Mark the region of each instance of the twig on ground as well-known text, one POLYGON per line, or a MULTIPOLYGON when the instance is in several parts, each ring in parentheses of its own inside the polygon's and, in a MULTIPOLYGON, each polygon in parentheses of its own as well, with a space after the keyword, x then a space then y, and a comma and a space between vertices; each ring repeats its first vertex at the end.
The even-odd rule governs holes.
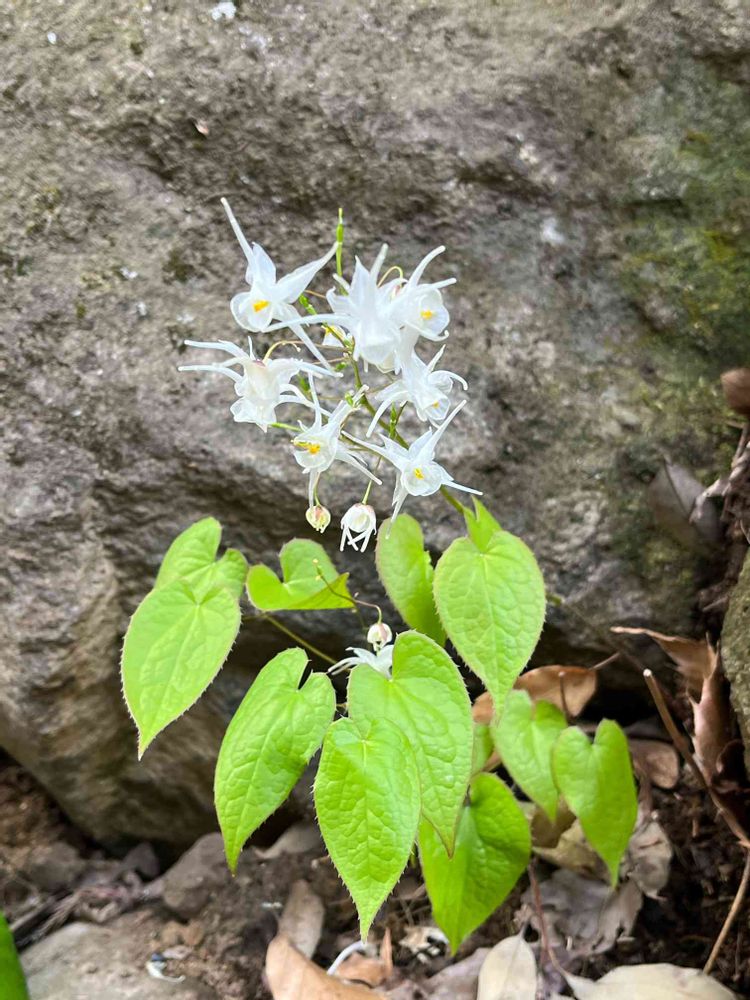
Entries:
POLYGON ((711 971, 743 903, 750 880, 750 851, 745 851, 745 863, 741 880, 735 897, 703 970, 704 974, 708 975, 711 971))

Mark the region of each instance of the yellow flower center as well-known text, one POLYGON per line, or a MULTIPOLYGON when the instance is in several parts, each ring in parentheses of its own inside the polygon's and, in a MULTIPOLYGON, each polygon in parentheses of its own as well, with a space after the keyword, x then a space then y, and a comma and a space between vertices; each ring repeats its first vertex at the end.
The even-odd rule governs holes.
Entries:
POLYGON ((417 479, 422 480, 424 479, 424 475, 421 469, 419 468, 415 468, 414 471, 414 475, 417 479))
POLYGON ((313 442, 308 442, 300 441, 295 443, 298 448, 308 451, 311 455, 315 455, 319 453, 321 449, 321 445, 313 442))
POLYGON ((421 311, 420 315, 423 320, 428 321, 433 318, 435 312, 429 309, 426 309, 421 311))
POLYGON ((259 300, 253 304, 253 310, 257 313, 261 311, 270 305, 270 301, 266 300, 259 300))

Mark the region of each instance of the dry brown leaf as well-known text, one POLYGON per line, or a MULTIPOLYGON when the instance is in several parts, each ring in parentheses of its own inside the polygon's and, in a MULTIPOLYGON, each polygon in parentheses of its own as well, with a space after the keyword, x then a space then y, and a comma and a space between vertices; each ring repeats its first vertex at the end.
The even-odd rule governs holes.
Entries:
POLYGON ((366 987, 344 983, 327 973, 296 950, 287 938, 281 934, 273 939, 267 950, 265 972, 274 1000, 339 1000, 376 1000, 384 995, 366 987))
POLYGON ((702 772, 709 783, 715 778, 717 762, 723 750, 732 738, 732 718, 728 693, 722 669, 716 657, 713 668, 709 676, 704 679, 699 699, 692 702, 694 725, 694 741, 695 755, 702 772))
POLYGON ((297 880, 292 884, 290 893, 279 921, 279 934, 284 936, 304 957, 311 958, 317 947, 322 931, 325 913, 324 904, 305 880, 297 880))
POLYGON ((653 639, 674 662, 687 683, 688 691, 693 698, 700 698, 704 680, 712 675, 716 667, 717 653, 706 639, 698 640, 666 635, 649 629, 617 626, 610 630, 616 634, 643 635, 653 639))
POLYGON ((492 721, 494 713, 494 707, 491 696, 488 692, 483 692, 475 701, 472 706, 472 714, 474 722, 481 725, 489 725, 492 721))
POLYGON ((576 819, 570 827, 562 832, 555 846, 533 848, 535 854, 559 868, 563 868, 591 878, 596 878, 608 882, 606 866, 590 845, 583 832, 580 822, 576 819))
POLYGON ((337 968, 334 974, 340 978, 352 981, 361 982, 373 987, 380 985, 388 979, 393 971, 391 935, 390 929, 386 928, 378 957, 373 957, 359 953, 352 954, 337 968))
POLYGON ((640 997, 650 1000, 733 1000, 735 994, 699 970, 661 963, 626 966, 621 966, 612 970, 596 982, 582 977, 566 975, 566 979, 577 1000, 630 1000, 640 997))
POLYGON ((536 963, 532 949, 520 934, 505 939, 494 946, 486 957, 479 972, 477 1000, 535 1000, 537 989, 536 963))
POLYGON ((670 842, 664 830, 656 820, 647 816, 641 819, 629 842, 625 859, 624 872, 648 898, 658 899, 660 890, 667 884, 673 852, 670 842))
MULTIPOLYGON (((538 884, 548 936, 552 946, 562 948, 570 956, 586 956, 608 951, 620 936, 630 934, 643 900, 642 894, 633 881, 626 881, 614 890, 603 882, 586 878, 568 870, 559 869, 548 879, 538 884)), ((516 924, 528 919, 536 931, 540 932, 539 920, 533 893, 529 888, 522 898, 524 905, 515 916, 516 924)))
POLYGON ((514 684, 516 688, 526 690, 534 701, 543 700, 550 702, 573 717, 579 716, 597 690, 597 674, 595 670, 576 666, 549 665, 533 669, 521 675, 514 684))
POLYGON ((637 769, 648 778, 651 783, 662 789, 672 789, 677 783, 680 772, 680 761, 679 756, 673 745, 659 740, 631 738, 628 743, 637 769))

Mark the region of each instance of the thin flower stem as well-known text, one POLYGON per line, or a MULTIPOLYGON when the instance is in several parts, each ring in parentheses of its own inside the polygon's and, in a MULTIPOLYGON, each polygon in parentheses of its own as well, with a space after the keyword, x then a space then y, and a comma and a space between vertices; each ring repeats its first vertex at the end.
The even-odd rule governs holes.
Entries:
POLYGON ((258 617, 266 620, 290 638, 324 661, 334 665, 337 661, 294 632, 273 616, 269 614, 265 614, 258 617))

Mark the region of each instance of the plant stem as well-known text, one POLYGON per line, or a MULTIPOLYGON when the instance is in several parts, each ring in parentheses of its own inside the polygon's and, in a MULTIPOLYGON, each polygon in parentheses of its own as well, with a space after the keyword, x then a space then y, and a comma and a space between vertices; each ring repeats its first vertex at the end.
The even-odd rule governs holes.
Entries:
POLYGON ((741 880, 736 895, 706 963, 702 972, 707 975, 711 972, 717 958, 742 905, 750 880, 750 851, 745 852, 745 863, 741 880))
POLYGON ((266 620, 290 638, 324 661, 332 665, 336 663, 336 660, 313 645, 286 626, 272 615, 265 614, 259 617, 266 620))

